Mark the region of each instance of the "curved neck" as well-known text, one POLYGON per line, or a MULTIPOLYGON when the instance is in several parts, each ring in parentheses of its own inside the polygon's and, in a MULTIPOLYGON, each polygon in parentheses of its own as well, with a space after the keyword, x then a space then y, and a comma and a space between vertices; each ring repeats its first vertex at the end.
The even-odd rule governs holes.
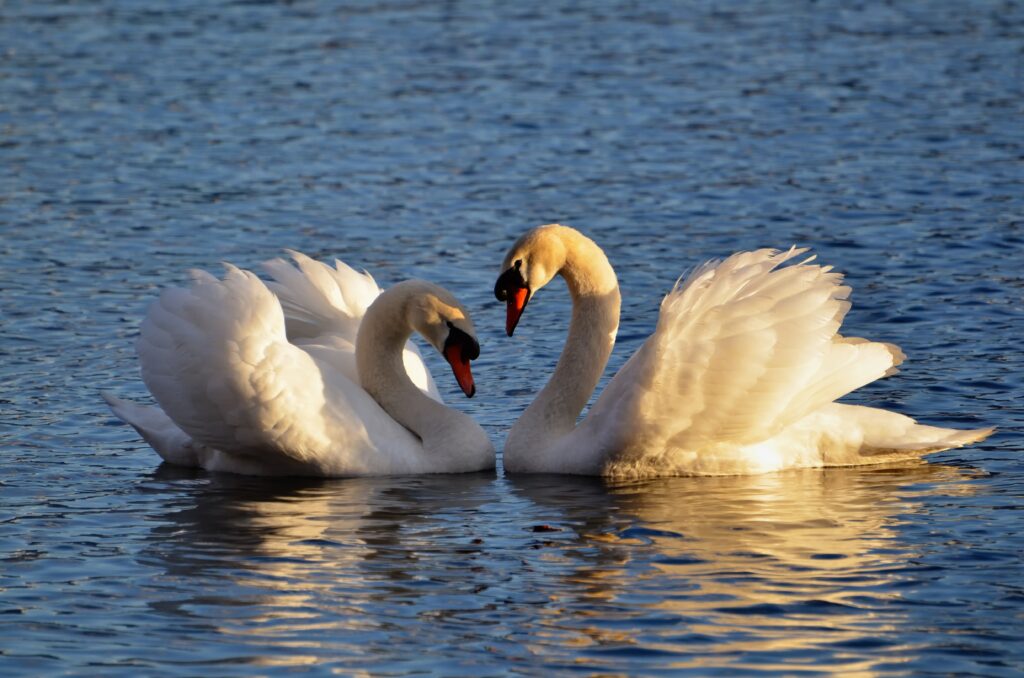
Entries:
POLYGON ((418 291, 411 282, 398 284, 380 294, 367 310, 360 324, 356 341, 355 354, 360 384, 388 414, 423 441, 433 440, 443 433, 455 412, 422 392, 409 378, 403 360, 403 350, 412 333, 412 328, 408 318, 409 303, 418 291))
POLYGON ((538 454, 556 438, 568 434, 574 429, 576 421, 596 387, 610 356, 618 327, 621 298, 615 273, 602 250, 591 240, 571 229, 560 227, 552 233, 565 245, 565 261, 557 271, 566 281, 572 298, 573 310, 567 339, 552 377, 513 427, 506 445, 506 456, 511 447, 513 454, 538 454))

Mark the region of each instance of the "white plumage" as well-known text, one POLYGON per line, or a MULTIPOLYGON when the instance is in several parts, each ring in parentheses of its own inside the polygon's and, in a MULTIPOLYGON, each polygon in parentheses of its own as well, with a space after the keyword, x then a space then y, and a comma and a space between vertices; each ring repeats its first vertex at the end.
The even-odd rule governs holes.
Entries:
POLYGON ((493 448, 482 429, 466 415, 444 407, 422 359, 408 339, 414 325, 433 333, 428 338, 440 351, 450 321, 471 337, 472 325, 461 306, 442 288, 419 281, 401 283, 382 295, 372 278, 338 262, 334 269, 294 252, 297 268, 279 259, 266 264, 275 279, 271 289, 252 273, 228 265, 223 281, 203 272, 194 272, 191 288, 166 290, 148 311, 137 344, 143 379, 160 408, 146 407, 105 395, 115 413, 136 428, 167 462, 238 473, 337 476, 469 471, 493 467, 493 448), (366 390, 356 367, 360 330, 367 334, 365 362, 373 368, 374 388, 390 401, 389 413, 366 390), (425 308, 435 313, 429 322, 418 316, 425 308))
MULTIPOLYGON (((355 360, 355 345, 358 328, 367 309, 382 291, 368 272, 359 273, 340 260, 335 260, 334 269, 301 253, 289 250, 295 266, 280 258, 264 262, 263 267, 274 279, 266 284, 277 296, 285 315, 286 333, 291 342, 319 358, 329 362, 353 381, 358 381, 355 360)), ((419 388, 439 402, 442 398, 415 344, 409 340, 403 351, 403 359, 408 375, 419 388)))
POLYGON ((594 243, 572 229, 555 225, 533 230, 514 245, 505 260, 506 270, 520 261, 520 274, 532 294, 559 272, 566 277, 575 306, 570 336, 554 377, 511 430, 504 452, 505 467, 513 471, 552 471, 634 477, 657 475, 755 473, 789 468, 865 464, 910 458, 983 439, 992 429, 961 431, 919 425, 908 417, 883 410, 834 403, 837 398, 893 372, 905 356, 895 345, 841 336, 838 332, 849 306, 850 289, 830 267, 812 264, 813 257, 782 267, 806 250, 742 252, 695 269, 663 299, 656 330, 608 384, 584 421, 574 429, 573 424, 603 370, 614 339, 619 303, 617 282, 606 257, 594 243), (573 380, 561 364, 572 364, 573 380))

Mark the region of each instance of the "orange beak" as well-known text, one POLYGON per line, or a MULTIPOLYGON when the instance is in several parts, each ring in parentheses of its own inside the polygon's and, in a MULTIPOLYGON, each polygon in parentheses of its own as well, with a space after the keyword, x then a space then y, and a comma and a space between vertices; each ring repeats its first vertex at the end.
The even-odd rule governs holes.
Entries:
POLYGON ((462 346, 457 343, 452 343, 445 346, 443 354, 448 363, 451 365, 456 380, 467 397, 472 397, 475 393, 475 386, 470 366, 470 361, 463 356, 462 346))
POLYGON ((507 297, 507 306, 506 329, 507 335, 511 337, 516 327, 528 301, 530 296, 529 289, 525 287, 520 287, 507 297))

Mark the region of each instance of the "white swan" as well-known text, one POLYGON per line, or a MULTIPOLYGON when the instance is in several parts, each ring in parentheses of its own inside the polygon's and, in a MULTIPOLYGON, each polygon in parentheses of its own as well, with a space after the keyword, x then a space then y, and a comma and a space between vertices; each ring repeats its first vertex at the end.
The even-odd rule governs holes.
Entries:
POLYGON ((993 428, 962 431, 920 425, 906 416, 878 409, 832 402, 859 387, 893 372, 904 356, 897 346, 838 335, 851 290, 831 268, 802 262, 779 268, 805 249, 746 251, 696 269, 663 299, 656 330, 613 378, 579 426, 575 423, 605 368, 618 328, 620 297, 616 276, 601 248, 579 232, 557 224, 538 227, 523 235, 508 251, 494 293, 507 304, 506 330, 510 337, 531 296, 558 274, 565 279, 574 303, 568 338, 551 379, 511 429, 502 456, 509 472, 549 472, 627 477, 746 474, 791 468, 870 464, 905 459, 982 440, 993 428))
POLYGON ((255 274, 229 266, 223 281, 197 271, 190 289, 167 289, 149 308, 137 345, 143 380, 160 407, 148 407, 103 394, 116 415, 134 427, 167 462, 250 475, 350 476, 477 471, 494 467, 494 449, 485 432, 469 416, 444 406, 417 351, 407 342, 414 329, 444 355, 467 397, 476 392, 469 364, 480 353, 473 326, 465 309, 442 287, 423 281, 405 281, 381 292, 369 274, 359 274, 339 261, 334 269, 293 252, 298 269, 279 259, 265 265, 275 278, 272 292, 255 274))

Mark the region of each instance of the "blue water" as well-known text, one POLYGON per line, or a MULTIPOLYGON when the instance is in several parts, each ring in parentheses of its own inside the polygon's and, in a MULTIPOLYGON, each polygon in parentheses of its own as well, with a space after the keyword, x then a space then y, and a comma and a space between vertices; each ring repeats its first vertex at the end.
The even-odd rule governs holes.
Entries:
POLYGON ((31 1, 0 5, 0 675, 259 675, 294 666, 347 674, 790 673, 1019 675, 1024 669, 1024 503, 1024 276, 1024 6, 1017 2, 427 2, 31 1), (503 311, 490 292, 504 250, 526 228, 555 220, 581 227, 607 249, 623 283, 623 321, 612 373, 654 327, 660 297, 686 268, 745 247, 808 245, 846 274, 855 291, 845 333, 898 343, 909 357, 901 373, 850 397, 943 426, 1000 426, 993 439, 910 467, 796 472, 749 478, 677 478, 621 486, 590 479, 482 475, 330 481, 250 479, 159 467, 157 455, 105 410, 98 390, 144 399, 132 345, 147 303, 193 266, 215 270, 224 259, 250 268, 288 247, 366 267, 385 285, 416 275, 451 287, 473 311, 482 342, 475 399, 463 399, 437 356, 428 357, 447 398, 483 423, 497 446, 554 364, 567 326, 568 298, 561 283, 536 296, 514 339, 503 338, 503 311))

